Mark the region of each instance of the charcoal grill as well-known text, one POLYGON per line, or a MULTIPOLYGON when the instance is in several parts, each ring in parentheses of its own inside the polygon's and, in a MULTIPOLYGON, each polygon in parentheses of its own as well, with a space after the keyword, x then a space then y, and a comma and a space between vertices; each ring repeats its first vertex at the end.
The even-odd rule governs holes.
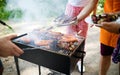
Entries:
MULTIPOLYGON (((76 37, 79 39, 79 42, 74 50, 70 51, 71 50, 66 50, 62 48, 60 48, 56 46, 56 42, 55 42, 51 44, 55 44, 50 46, 52 47, 48 48, 40 46, 39 47, 34 44, 33 41, 32 41, 28 43, 25 43, 19 39, 22 37, 16 38, 12 40, 13 42, 14 43, 22 49, 24 50, 24 54, 20 55, 22 56, 16 57, 15 56, 15 61, 18 75, 20 75, 19 65, 18 62, 18 58, 31 62, 40 66, 43 66, 56 71, 63 73, 67 75, 71 75, 69 74, 73 71, 78 60, 81 59, 81 63, 82 67, 81 68, 82 70, 81 75, 83 75, 83 58, 85 54, 83 50, 84 48, 84 38, 79 36, 80 37, 76 37)), ((32 38, 30 37, 34 38, 34 39, 36 38, 35 35, 36 36, 40 38, 42 38, 42 39, 47 37, 47 39, 50 35, 48 36, 47 34, 48 32, 47 31, 43 34, 46 35, 47 35, 46 37, 42 37, 42 33, 41 35, 39 31, 35 31, 28 33, 28 35, 23 36, 23 35, 21 36, 26 37, 30 36, 29 38, 32 38), (32 36, 33 34, 34 36, 35 37, 32 36), (38 35, 39 33, 39 36, 38 35)), ((39 71, 39 75, 40 75, 40 70, 39 71)), ((55 37, 54 40, 55 41, 56 41, 55 37)), ((49 38, 52 39, 54 38, 49 38)), ((40 67, 38 68, 40 69, 40 67)))

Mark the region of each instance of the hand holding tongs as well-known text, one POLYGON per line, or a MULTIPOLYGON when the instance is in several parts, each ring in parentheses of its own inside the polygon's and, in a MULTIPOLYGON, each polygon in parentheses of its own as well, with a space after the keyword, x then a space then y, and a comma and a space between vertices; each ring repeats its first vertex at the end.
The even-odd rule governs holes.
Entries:
POLYGON ((0 23, 5 26, 6 26, 13 31, 14 31, 13 28, 1 20, 0 19, 0 23))

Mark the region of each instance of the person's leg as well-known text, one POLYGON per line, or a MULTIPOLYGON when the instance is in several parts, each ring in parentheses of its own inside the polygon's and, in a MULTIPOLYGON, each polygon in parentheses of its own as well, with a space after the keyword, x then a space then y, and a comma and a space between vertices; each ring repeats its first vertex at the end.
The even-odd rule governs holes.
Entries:
POLYGON ((111 56, 113 52, 114 48, 109 46, 107 46, 103 44, 101 44, 101 53, 100 62, 99 75, 107 75, 107 72, 111 64, 111 56))
POLYGON ((101 56, 100 60, 100 64, 99 75, 107 75, 107 72, 110 66, 111 62, 111 56, 101 56))

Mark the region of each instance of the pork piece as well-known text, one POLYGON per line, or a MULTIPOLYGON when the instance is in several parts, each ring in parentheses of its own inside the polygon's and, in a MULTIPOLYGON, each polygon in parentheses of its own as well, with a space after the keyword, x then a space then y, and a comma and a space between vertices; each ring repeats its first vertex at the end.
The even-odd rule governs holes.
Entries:
POLYGON ((53 35, 57 35, 55 36, 62 35, 62 33, 60 32, 49 31, 50 34, 53 35))
POLYGON ((114 14, 103 14, 99 15, 93 15, 91 16, 93 23, 98 24, 100 24, 102 22, 109 22, 116 21, 118 19, 118 15, 114 14))
POLYGON ((32 41, 30 38, 26 37, 22 37, 19 39, 23 42, 28 44, 29 43, 32 41))
POLYGON ((76 47, 78 44, 78 39, 72 35, 65 35, 63 36, 62 36, 60 40, 59 40, 57 45, 61 48, 68 50, 69 50, 73 51, 76 47))
POLYGON ((47 35, 48 37, 55 40, 55 39, 58 40, 60 39, 63 34, 60 32, 49 31, 47 35))
POLYGON ((75 36, 68 34, 66 34, 62 36, 60 40, 66 42, 78 42, 78 40, 75 36))
POLYGON ((52 40, 36 40, 34 41, 35 45, 40 46, 47 46, 53 42, 52 40))
POLYGON ((51 31, 48 33, 53 37, 59 37, 63 35, 61 32, 57 32, 51 31))

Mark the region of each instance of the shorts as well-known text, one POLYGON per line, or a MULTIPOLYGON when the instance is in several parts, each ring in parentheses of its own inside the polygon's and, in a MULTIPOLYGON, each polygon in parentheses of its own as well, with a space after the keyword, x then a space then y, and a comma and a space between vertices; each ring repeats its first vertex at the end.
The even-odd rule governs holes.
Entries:
POLYGON ((101 55, 104 56, 111 56, 113 52, 114 48, 115 47, 108 46, 101 43, 100 45, 101 51, 101 55))

